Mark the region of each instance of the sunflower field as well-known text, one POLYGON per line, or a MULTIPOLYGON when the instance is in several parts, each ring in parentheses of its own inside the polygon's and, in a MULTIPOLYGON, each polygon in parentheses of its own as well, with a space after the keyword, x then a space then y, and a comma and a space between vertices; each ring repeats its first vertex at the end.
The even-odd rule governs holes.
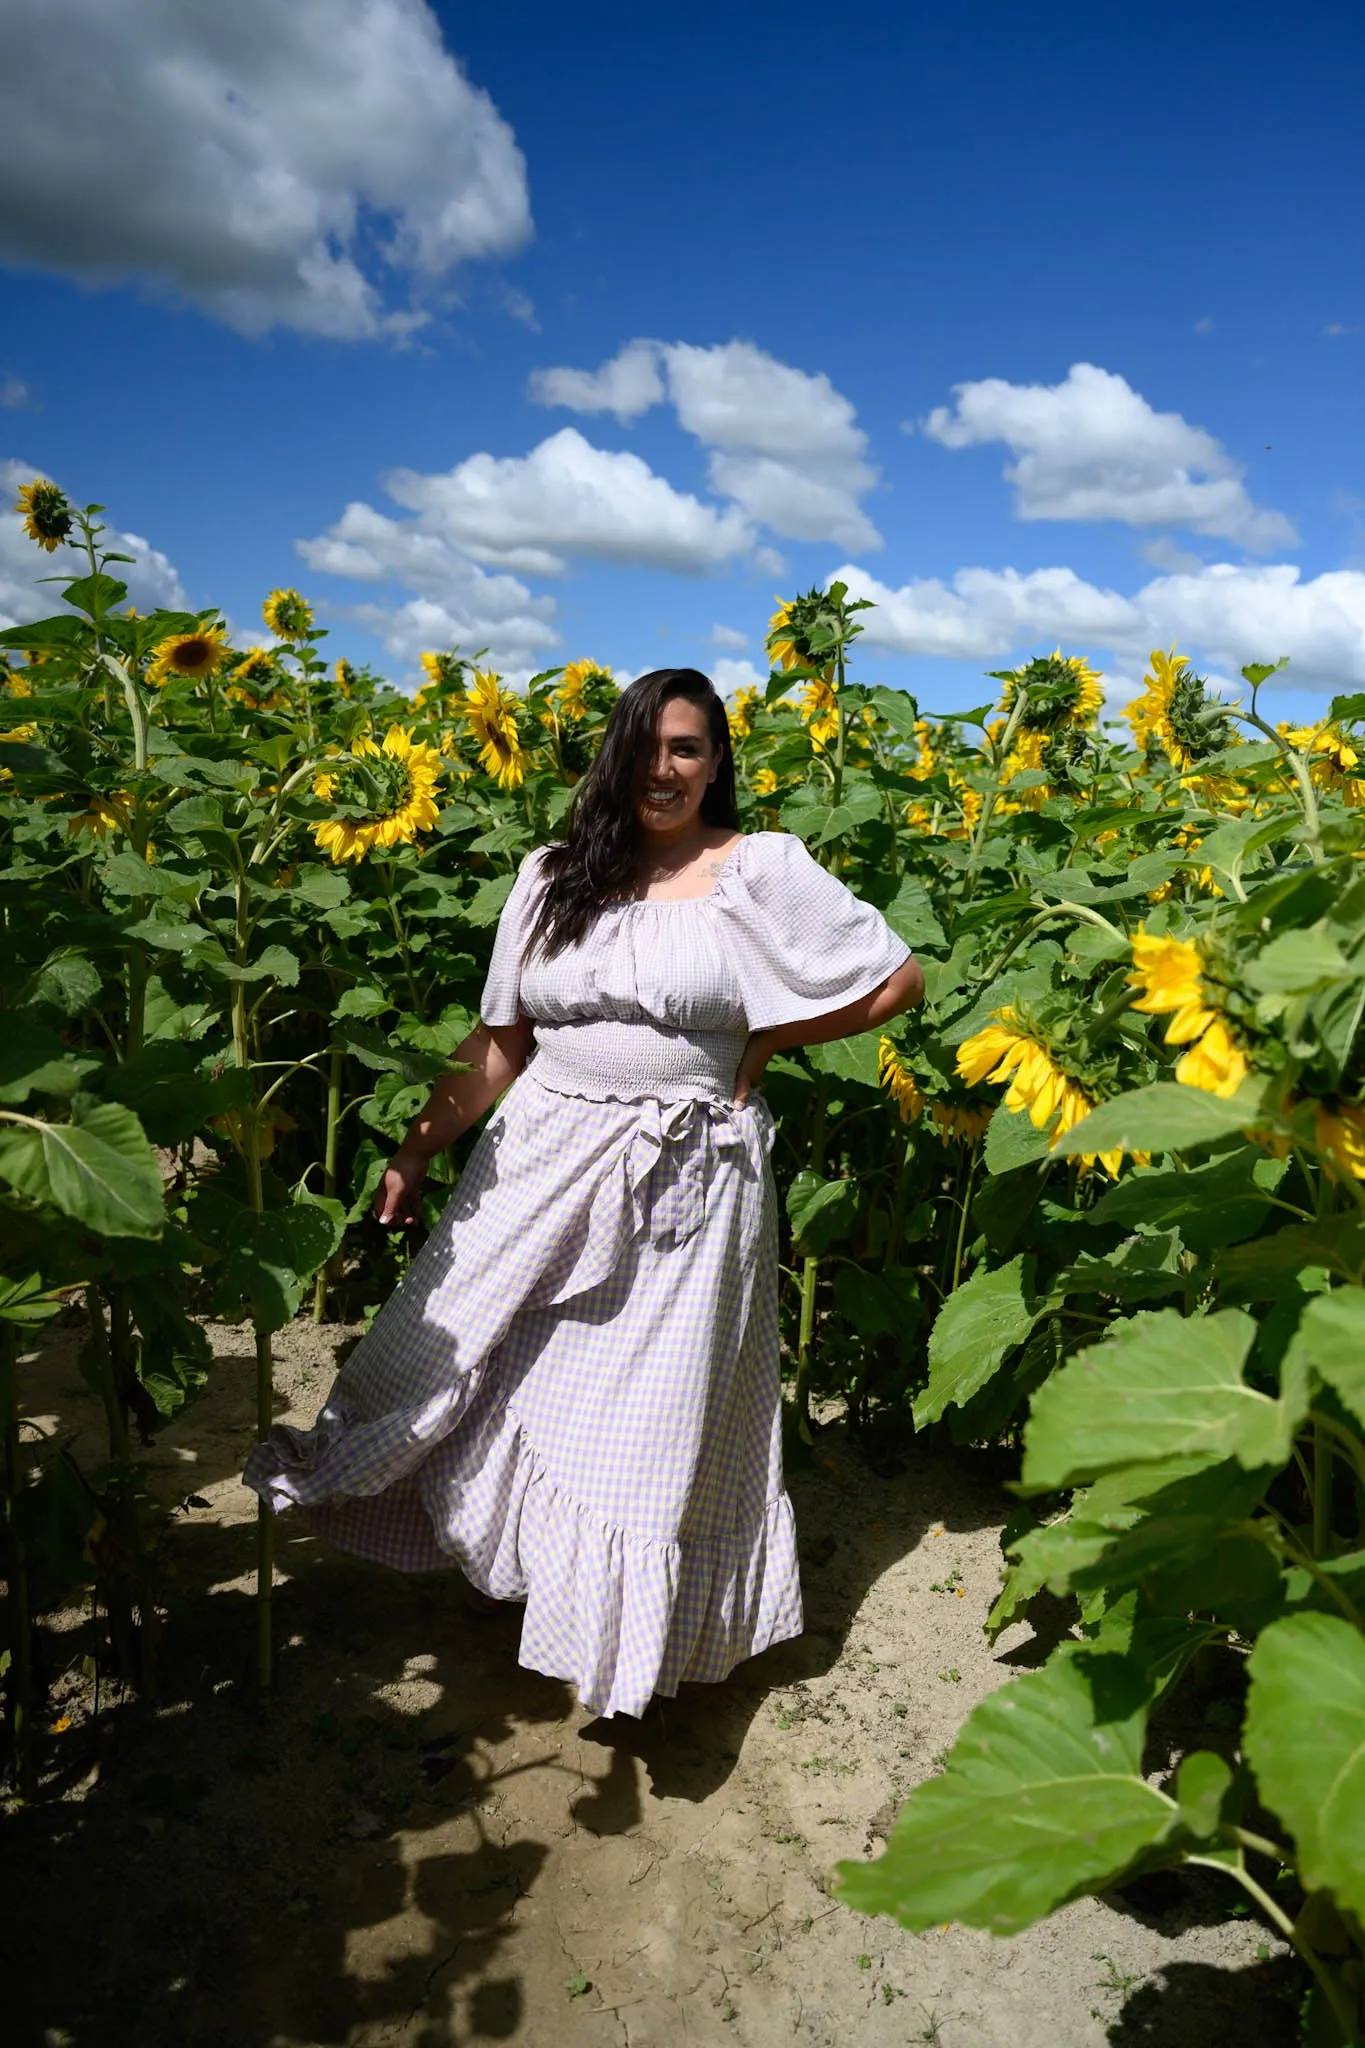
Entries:
MULTIPOLYGON (((909 695, 850 675, 862 607, 838 583, 782 603, 768 633, 772 677, 729 707, 745 828, 790 831, 889 919, 925 965, 927 1006, 890 1030, 776 1057, 764 1084, 775 1113, 794 1460, 841 1411, 874 1458, 910 1429, 1012 1455, 1017 1499, 990 1633, 1065 1602, 1059 1646, 971 1713, 941 1773, 913 1791, 882 1859, 840 1868, 838 1897, 915 1929, 954 1919, 1004 1935, 1135 1874, 1188 1862, 1219 1870, 1298 1951, 1311 1978, 1310 2039, 1355 2041, 1365 2012, 1365 696, 1338 698, 1315 728, 1279 729, 1257 707, 1272 666, 1248 667, 1239 704, 1216 697, 1176 650, 1154 652, 1143 693, 1105 726, 1100 677, 1060 649, 998 676, 977 710, 924 718, 909 695)), ((217 614, 133 613, 98 517, 39 478, 20 497, 36 547, 78 546, 88 562, 51 618, 0 634, 0 788, 3 1021, 0 1025, 0 1430, 3 1434, 8 1730, 17 1790, 34 1782, 34 1615, 92 1594, 126 1682, 156 1690, 158 1510, 138 1452, 204 1388, 211 1363, 205 1320, 251 1323, 262 1434, 273 1421, 272 1336, 295 1316, 362 1321, 398 1280, 412 1248, 374 1225, 368 1204, 389 1152, 472 1024, 497 915, 525 852, 556 833, 618 691, 608 671, 580 660, 515 690, 457 650, 429 652, 416 697, 326 655, 306 599, 282 588, 264 603, 270 645, 237 651, 217 614), (77 1302, 88 1321, 81 1367, 107 1414, 108 1460, 91 1472, 25 1441, 15 1367, 49 1317, 77 1302)), ((271 1686, 271 1523, 260 1519, 257 1683, 271 1686)), ((427 1224, 447 1199, 473 1135, 428 1176, 427 1224)))

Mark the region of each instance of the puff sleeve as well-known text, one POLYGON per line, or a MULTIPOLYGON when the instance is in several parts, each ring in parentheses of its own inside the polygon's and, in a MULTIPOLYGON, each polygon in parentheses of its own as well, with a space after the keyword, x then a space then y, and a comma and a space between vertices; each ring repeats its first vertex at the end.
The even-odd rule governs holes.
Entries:
POLYGON ((486 1025, 501 1026, 517 1024, 520 1014, 520 988, 523 957, 540 899, 544 848, 537 848, 525 857, 500 915, 488 971, 480 1001, 480 1018, 486 1025))
POLYGON ((872 992, 912 956, 879 912, 818 864, 798 837, 781 833, 756 834, 745 845, 746 856, 721 904, 751 1032, 821 1016, 872 992))

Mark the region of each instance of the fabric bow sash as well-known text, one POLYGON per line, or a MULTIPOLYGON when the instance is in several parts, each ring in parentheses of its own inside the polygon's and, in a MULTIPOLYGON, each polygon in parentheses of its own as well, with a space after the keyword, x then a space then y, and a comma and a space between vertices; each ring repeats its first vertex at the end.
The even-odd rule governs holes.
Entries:
POLYGON ((707 1215, 707 1191, 714 1183, 720 1160, 727 1153, 740 1168, 747 1159, 760 1172, 756 1135, 751 1139, 732 1105, 706 1099, 667 1101, 651 1098, 640 1102, 638 1120, 590 1196, 586 1217, 579 1220, 579 1248, 569 1271, 542 1300, 546 1306, 560 1304, 607 1279, 630 1244, 643 1236, 663 1250, 679 1247, 700 1229, 707 1215))

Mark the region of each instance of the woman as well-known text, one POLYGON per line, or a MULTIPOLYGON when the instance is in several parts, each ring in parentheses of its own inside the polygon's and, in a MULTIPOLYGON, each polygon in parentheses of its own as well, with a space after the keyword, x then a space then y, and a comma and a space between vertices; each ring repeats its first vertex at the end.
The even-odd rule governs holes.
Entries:
POLYGON ((664 669, 639 678, 614 706, 595 766, 576 793, 564 841, 526 857, 501 916, 477 1027, 455 1055, 469 1067, 439 1084, 390 1163, 375 1201, 381 1223, 416 1222, 426 1166, 502 1096, 435 1231, 343 1370, 311 1432, 280 1427, 252 1453, 245 1478, 273 1507, 304 1506, 316 1531, 341 1547, 412 1572, 457 1564, 484 1599, 525 1601, 520 1662, 574 1683, 586 1708, 636 1716, 684 1680, 720 1681, 741 1661, 803 1627, 792 1514, 782 1483, 772 1118, 758 1086, 774 1052, 874 1028, 922 998, 923 980, 904 943, 787 834, 739 834, 727 715, 708 678, 693 669, 664 669))

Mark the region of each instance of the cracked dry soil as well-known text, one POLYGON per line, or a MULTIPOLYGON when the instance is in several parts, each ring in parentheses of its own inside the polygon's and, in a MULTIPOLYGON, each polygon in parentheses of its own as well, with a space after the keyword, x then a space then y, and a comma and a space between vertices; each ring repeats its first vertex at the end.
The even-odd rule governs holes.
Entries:
MULTIPOLYGON (((82 1664, 90 1639, 79 1611, 50 1616, 43 1652, 52 1689, 41 1802, 4 1816, 2 1923, 14 1953, 5 1994, 13 2048, 432 2048, 491 2041, 545 2048, 900 2048, 919 2041, 947 2048, 1288 2048, 1295 2035, 1281 1948, 1220 1887, 1161 1878, 1125 1897, 1081 1901, 1009 1943, 950 1927, 917 1937, 834 1904, 825 1885, 837 1860, 876 1853, 904 1792, 935 1769, 969 1706, 1041 1653, 1026 1626, 988 1649, 979 1626, 999 1581, 998 1535, 1010 1502, 971 1458, 913 1455, 895 1476, 876 1477, 837 1427, 825 1432, 809 1470, 790 1475, 803 1548, 807 1634, 743 1666, 724 1687, 690 1687, 637 1723, 588 1716, 565 1685, 518 1669, 516 1610, 470 1615, 456 1574, 410 1580, 329 1553, 287 1521, 279 1527, 278 1691, 268 1718, 249 1709, 254 1502, 236 1478, 254 1432, 250 1332, 218 1328, 211 1390, 149 1453, 153 1484, 175 1511, 163 1546, 168 1606, 157 1707, 95 1693, 82 1664)), ((99 1460, 100 1415, 74 1367, 81 1331, 74 1317, 28 1365, 26 1413, 89 1466, 99 1460)), ((347 1331, 299 1322, 277 1339, 279 1413, 311 1421, 347 1331)))

